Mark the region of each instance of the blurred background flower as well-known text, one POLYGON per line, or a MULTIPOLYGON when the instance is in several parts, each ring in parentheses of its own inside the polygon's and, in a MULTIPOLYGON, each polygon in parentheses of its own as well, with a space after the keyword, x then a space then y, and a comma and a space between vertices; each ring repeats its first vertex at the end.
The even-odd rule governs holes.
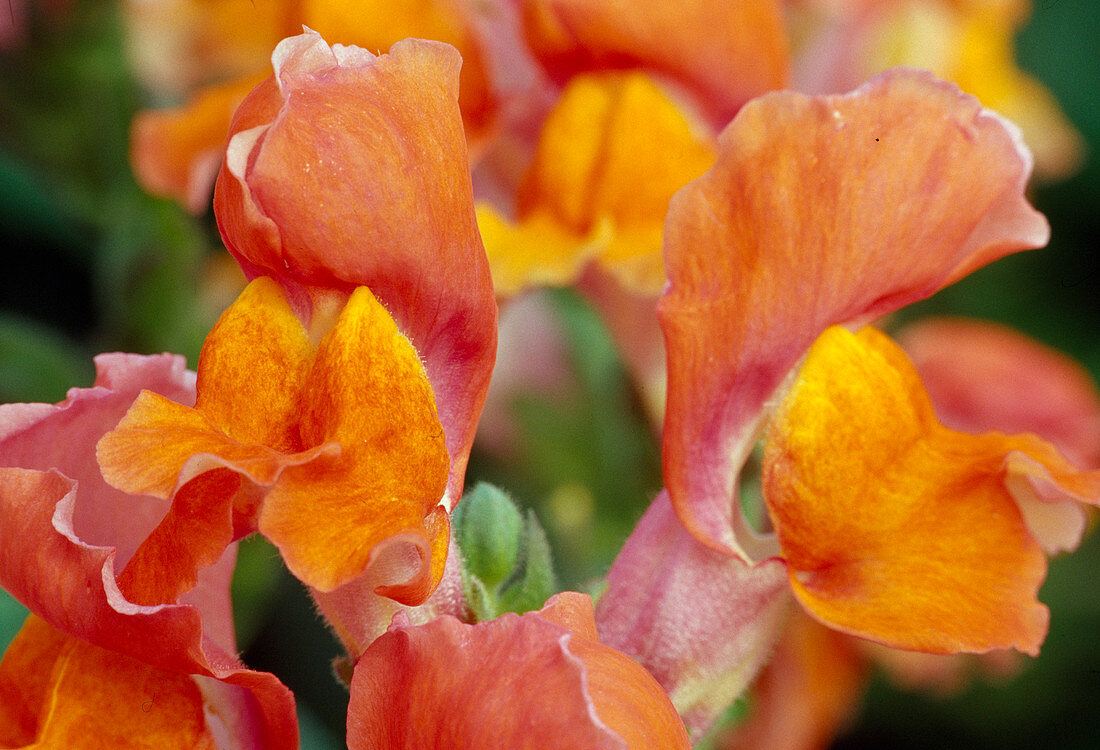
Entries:
MULTIPOLYGON (((194 366, 204 335, 244 282, 220 242, 209 205, 194 216, 172 201, 152 197, 137 186, 130 163, 130 129, 139 109, 177 102, 196 84, 225 79, 253 70, 228 54, 208 57, 209 70, 135 68, 159 47, 184 44, 194 19, 175 16, 142 37, 126 37, 123 9, 116 0, 0 0, 0 245, 4 250, 0 287, 0 401, 57 402, 70 386, 88 386, 94 378, 92 355, 102 351, 179 352, 194 366)), ((474 450, 467 476, 495 483, 535 510, 548 532, 563 587, 587 592, 600 577, 661 484, 657 436, 599 314, 575 291, 536 291, 518 328, 501 341, 517 341, 532 354, 510 364, 515 371, 494 401, 492 440, 474 450), (536 360, 543 380, 522 374, 536 360)), ((1017 66, 1048 88, 1084 142, 1083 163, 1068 178, 1035 185, 1033 200, 1053 226, 1049 249, 1007 257, 906 311, 891 323, 899 325, 933 314, 960 315, 1005 323, 1079 360, 1095 380, 1100 378, 1100 106, 1099 6, 1092 0, 1037 0, 1014 38, 1017 66)), ((1092 533, 1077 554, 1053 560, 1041 597, 1052 608, 1051 629, 1039 660, 1027 660, 1009 677, 964 679, 947 698, 939 692, 901 692, 897 672, 874 671, 868 692, 833 747, 1028 747, 1092 748, 1100 732, 1100 653, 1093 636, 1100 624, 1100 593, 1093 572, 1100 568, 1100 537, 1092 533)), ((272 547, 256 538, 243 542, 234 588, 237 637, 249 667, 274 672, 297 694, 305 748, 342 747, 348 696, 329 666, 339 652, 300 584, 287 574, 272 547)), ((254 19, 257 39, 282 22, 278 3, 237 1, 243 20, 215 19, 233 29, 254 19)), ((24 620, 25 610, 0 591, 0 648, 5 647, 24 620)), ((751 697, 731 711, 730 722, 751 709, 751 697)), ((910 29, 928 29, 923 17, 910 16, 910 29)), ((155 3, 127 5, 160 16, 155 3)), ((219 2, 187 3, 193 13, 219 2)), ((976 3, 955 3, 973 13, 976 3)))

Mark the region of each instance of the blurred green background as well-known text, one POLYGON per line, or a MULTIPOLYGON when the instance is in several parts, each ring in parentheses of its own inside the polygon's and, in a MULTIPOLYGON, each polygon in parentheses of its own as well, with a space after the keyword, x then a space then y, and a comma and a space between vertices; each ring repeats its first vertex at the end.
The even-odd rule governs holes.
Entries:
MULTIPOLYGON (((212 216, 192 217, 173 204, 147 196, 135 185, 127 158, 129 124, 143 97, 125 65, 117 7, 103 0, 72 0, 65 15, 34 21, 27 45, 0 51, 0 241, 4 250, 0 281, 0 401, 60 401, 68 387, 91 385, 93 355, 101 351, 180 352, 193 364, 206 331, 231 298, 212 216)), ((521 429, 520 451, 505 461, 475 450, 467 480, 491 480, 537 511, 549 533, 563 585, 586 590, 601 574, 660 484, 658 445, 600 319, 575 293, 559 291, 544 293, 569 350, 573 386, 553 397, 526 394, 510 405, 521 429)), ((1037 189, 1033 201, 1050 219, 1054 234, 1049 249, 1008 257, 903 313, 902 319, 947 312, 1006 322, 1076 357, 1100 378, 1100 82, 1100 5, 1093 0, 1049 0, 1035 3, 1033 18, 1017 40, 1020 65, 1046 82, 1091 147, 1086 167, 1070 180, 1037 189)), ((977 684, 950 700, 900 692, 876 677, 856 723, 835 747, 1094 748, 1100 746, 1100 585, 1100 539, 1093 535, 1078 553, 1054 561, 1041 597, 1052 609, 1052 625, 1043 653, 1009 684, 977 684)), ((306 749, 342 746, 347 694, 332 676, 330 661, 339 651, 298 584, 285 573, 272 547, 252 538, 243 544, 235 591, 240 642, 247 664, 277 673, 299 698, 306 749)), ((0 648, 6 645, 22 621, 25 611, 0 590, 0 648)))

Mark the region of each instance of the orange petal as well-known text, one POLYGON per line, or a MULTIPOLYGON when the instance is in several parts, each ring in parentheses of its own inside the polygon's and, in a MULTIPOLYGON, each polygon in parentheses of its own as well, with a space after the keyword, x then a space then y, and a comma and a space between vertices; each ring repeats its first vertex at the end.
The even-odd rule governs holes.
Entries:
POLYGON ((0 662, 0 747, 15 748, 33 744, 38 732, 40 714, 49 695, 51 668, 69 638, 35 615, 30 615, 9 645, 0 662))
POLYGON ((410 534, 421 547, 423 578, 443 563, 432 558, 432 539, 448 539, 446 524, 436 524, 430 537, 424 519, 442 500, 447 483, 448 456, 432 390, 416 351, 368 288, 362 286, 353 293, 336 324, 320 343, 301 413, 301 436, 307 445, 336 442, 344 446, 340 457, 288 469, 267 499, 260 515, 260 530, 280 548, 289 568, 308 584, 326 592, 359 575, 366 568, 376 545, 393 537, 410 534))
POLYGON ((582 70, 633 67, 647 68, 670 76, 697 90, 700 105, 713 113, 716 122, 725 123, 744 102, 767 91, 785 87, 787 79, 787 52, 782 3, 772 0, 705 0, 687 3, 655 3, 632 0, 524 0, 523 7, 527 36, 535 53, 561 81, 582 70))
POLYGON ((303 448, 298 429, 302 392, 314 358, 315 348, 302 324, 292 312, 280 287, 271 278, 261 277, 250 283, 232 306, 225 311, 207 337, 199 359, 196 408, 219 429, 238 442, 262 445, 287 454, 303 448))
POLYGON ((645 74, 630 74, 580 75, 571 81, 543 126, 535 158, 518 197, 519 224, 514 236, 483 223, 485 243, 496 281, 501 281, 505 292, 545 279, 570 281, 593 252, 630 287, 655 294, 665 285, 660 253, 662 227, 672 194, 711 165, 715 155, 707 127, 698 125, 645 74))
POLYGON ((216 562, 234 538, 234 525, 231 511, 233 499, 241 487, 241 477, 225 468, 203 473, 182 486, 173 498, 173 506, 150 536, 145 539, 118 577, 117 582, 120 590, 127 600, 136 604, 151 605, 174 602, 197 583, 199 570, 216 562))
POLYGON ((951 86, 919 72, 899 70, 886 73, 849 95, 811 98, 792 93, 769 94, 747 105, 721 136, 718 164, 674 197, 665 230, 665 262, 670 284, 659 308, 669 353, 668 406, 663 445, 665 478, 677 513, 699 541, 726 552, 748 554, 749 532, 733 513, 735 478, 766 415, 766 403, 814 339, 830 324, 863 322, 924 297, 986 263, 1014 251, 1041 246, 1048 237, 1047 223, 1023 198, 1031 160, 1012 127, 951 86))
MULTIPOLYGON (((867 660, 855 647, 855 640, 824 627, 804 614, 794 614, 763 672, 752 688, 748 717, 727 733, 725 740, 715 744, 722 750, 788 750, 828 748, 857 710, 869 675, 867 660)), ((930 655, 891 651, 908 655, 930 655)))
POLYGON ((1046 632, 1048 612, 1034 597, 1045 574, 1045 559, 1017 506, 1015 481, 1023 470, 1040 476, 1045 491, 1100 498, 1100 474, 1078 474, 1048 446, 1032 436, 969 435, 945 429, 936 420, 918 376, 900 349, 881 333, 869 327, 854 335, 836 326, 826 331, 811 349, 800 374, 774 420, 764 458, 763 484, 767 503, 796 596, 815 617, 837 629, 898 647, 942 653, 1012 647, 1035 654, 1046 632))
POLYGON ((318 455, 334 453, 336 446, 323 445, 296 454, 286 455, 262 445, 240 443, 218 429, 199 411, 176 403, 155 393, 145 391, 139 396, 118 426, 102 438, 97 445, 97 455, 104 478, 111 485, 132 494, 147 494, 169 498, 175 490, 201 473, 226 466, 242 474, 255 484, 268 485, 273 483, 285 466, 309 461, 318 455))
MULTIPOLYGON (((1 694, 14 689, 16 704, 23 703, 23 730, 33 724, 32 742, 20 743, 44 748, 69 747, 103 749, 123 747, 144 748, 184 747, 211 750, 217 746, 206 720, 203 696, 192 677, 154 668, 135 659, 65 636, 32 615, 5 655, 0 668, 0 681, 18 675, 20 682, 3 686, 1 694)), ((13 736, 26 739, 25 731, 13 736)))
POLYGON ((165 110, 146 110, 138 113, 132 125, 130 158, 137 179, 144 189, 156 195, 176 200, 192 213, 200 214, 209 209, 213 185, 219 169, 233 114, 248 92, 261 82, 263 76, 251 76, 201 90, 183 107, 165 110))

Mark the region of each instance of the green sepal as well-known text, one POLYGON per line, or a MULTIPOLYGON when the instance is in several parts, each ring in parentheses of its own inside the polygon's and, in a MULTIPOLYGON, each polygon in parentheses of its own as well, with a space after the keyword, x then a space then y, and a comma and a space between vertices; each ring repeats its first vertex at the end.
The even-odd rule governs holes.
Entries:
POLYGON ((494 619, 499 614, 496 595, 492 594, 478 576, 472 572, 464 571, 463 576, 463 590, 467 605, 476 623, 494 619))
POLYGON ((456 542, 461 553, 463 589, 470 612, 476 622, 490 620, 505 612, 521 613, 541 608, 547 599, 557 591, 557 581, 547 538, 534 513, 528 510, 525 518, 512 500, 502 490, 485 483, 479 483, 461 501, 452 516, 452 526, 456 542))
POLYGON ((548 598, 557 592, 557 579, 554 572, 550 548, 546 535, 533 511, 528 510, 523 542, 522 559, 512 575, 502 588, 499 598, 499 611, 503 612, 507 611, 519 613, 540 609, 548 598))
POLYGON ((481 482, 472 489, 457 506, 452 516, 452 526, 465 563, 464 570, 477 576, 488 591, 495 591, 513 572, 516 567, 523 536, 523 517, 512 500, 500 488, 481 482))

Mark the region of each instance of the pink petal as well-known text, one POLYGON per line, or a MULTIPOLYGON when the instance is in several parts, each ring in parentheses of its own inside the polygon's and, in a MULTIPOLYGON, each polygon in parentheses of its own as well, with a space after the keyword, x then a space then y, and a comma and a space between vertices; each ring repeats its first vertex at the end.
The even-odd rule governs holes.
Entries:
POLYGON ((663 491, 644 515, 610 570, 607 590, 599 601, 598 620, 600 641, 638 659, 669 694, 696 740, 704 734, 721 713, 740 695, 769 656, 772 645, 781 632, 782 617, 788 605, 786 568, 779 560, 769 560, 752 566, 709 549, 692 538, 676 517, 663 491))

